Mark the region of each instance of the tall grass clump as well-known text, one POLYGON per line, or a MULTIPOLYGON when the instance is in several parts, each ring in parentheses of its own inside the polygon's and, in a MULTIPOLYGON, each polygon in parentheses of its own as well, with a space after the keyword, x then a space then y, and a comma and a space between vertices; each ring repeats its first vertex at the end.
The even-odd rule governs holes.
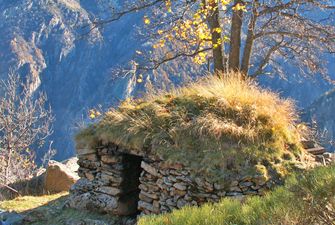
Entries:
POLYGON ((277 188, 263 197, 249 197, 243 202, 233 199, 224 198, 220 203, 212 204, 207 204, 198 208, 196 207, 186 207, 180 210, 176 210, 169 214, 165 214, 153 216, 147 216, 140 218, 138 225, 241 225, 305 225, 309 224, 326 225, 335 225, 335 165, 328 167, 320 167, 315 169, 294 174, 290 176, 285 185, 277 188))
POLYGON ((292 168, 302 158, 303 152, 299 142, 302 134, 297 127, 298 118, 293 102, 279 97, 276 93, 260 88, 254 81, 242 79, 239 73, 226 74, 223 79, 214 76, 189 84, 182 88, 147 96, 141 99, 124 101, 117 109, 110 109, 98 123, 80 132, 77 136, 77 148, 94 147, 100 144, 114 143, 122 147, 149 154, 155 154, 170 162, 179 162, 192 169, 197 173, 205 174, 210 178, 217 181, 229 176, 245 172, 266 173, 272 173, 281 176, 286 174, 288 168, 292 168))

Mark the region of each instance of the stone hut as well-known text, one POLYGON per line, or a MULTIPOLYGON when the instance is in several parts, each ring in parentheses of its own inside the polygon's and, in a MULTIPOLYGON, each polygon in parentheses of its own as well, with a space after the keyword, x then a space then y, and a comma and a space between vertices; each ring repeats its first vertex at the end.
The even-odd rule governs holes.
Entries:
POLYGON ((191 171, 186 168, 183 164, 179 163, 170 164, 161 159, 154 156, 133 151, 122 148, 114 144, 110 144, 92 149, 81 149, 77 150, 79 168, 78 172, 81 179, 70 189, 71 197, 69 202, 71 207, 110 213, 121 216, 125 216, 139 214, 156 214, 168 212, 174 209, 179 209, 186 205, 197 206, 207 202, 217 202, 223 197, 231 197, 242 198, 246 195, 262 195, 274 185, 281 183, 280 179, 267 177, 261 174, 242 175, 224 185, 218 183, 214 183, 204 177, 194 177, 191 171))
POLYGON ((144 214, 158 214, 181 208, 187 205, 198 206, 208 202, 217 202, 223 197, 242 198, 247 195, 262 195, 276 184, 280 184, 293 167, 296 169, 307 168, 310 155, 301 146, 301 134, 294 117, 295 111, 291 103, 270 92, 258 88, 254 83, 227 76, 226 79, 211 78, 175 91, 142 99, 125 101, 116 109, 110 110, 96 123, 81 131, 76 138, 80 180, 71 189, 70 206, 82 209, 95 210, 122 216, 144 214))

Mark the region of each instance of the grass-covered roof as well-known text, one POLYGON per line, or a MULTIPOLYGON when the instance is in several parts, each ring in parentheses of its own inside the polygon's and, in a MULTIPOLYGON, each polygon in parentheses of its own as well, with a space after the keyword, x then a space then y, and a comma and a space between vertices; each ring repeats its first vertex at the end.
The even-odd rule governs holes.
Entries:
POLYGON ((105 143, 114 143, 126 148, 158 155, 168 161, 182 163, 200 173, 204 172, 216 179, 221 179, 222 170, 231 173, 251 170, 256 171, 263 167, 272 168, 280 173, 286 171, 282 165, 292 164, 303 153, 299 142, 301 135, 297 125, 298 118, 292 101, 281 99, 277 94, 259 87, 254 82, 241 79, 238 74, 229 74, 224 80, 213 76, 171 91, 153 95, 148 95, 142 99, 124 101, 117 109, 108 110, 99 122, 80 132, 77 136, 77 147, 81 148, 86 146, 93 147, 98 144, 105 143))

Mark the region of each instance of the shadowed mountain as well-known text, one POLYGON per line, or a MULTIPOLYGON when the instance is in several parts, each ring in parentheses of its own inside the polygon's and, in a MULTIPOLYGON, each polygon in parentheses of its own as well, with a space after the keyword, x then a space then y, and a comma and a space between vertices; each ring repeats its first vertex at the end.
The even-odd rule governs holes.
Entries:
POLYGON ((116 65, 128 63, 134 52, 141 44, 132 35, 135 26, 141 19, 140 15, 125 18, 116 25, 112 25, 101 31, 95 30, 82 38, 78 38, 92 22, 92 15, 102 13, 97 5, 104 9, 103 5, 109 2, 89 0, 84 1, 68 0, 1 0, 0 5, 0 54, 1 58, 0 67, 0 78, 6 78, 9 70, 18 73, 23 77, 31 80, 30 87, 31 91, 40 90, 45 91, 56 118, 54 126, 55 131, 51 139, 55 140, 53 147, 59 150, 57 158, 63 159, 73 154, 72 134, 75 128, 75 123, 80 122, 81 118, 85 118, 88 110, 100 103, 114 104, 132 92, 133 84, 129 78, 113 79, 111 68, 116 65))
MULTIPOLYGON (((88 122, 87 115, 88 110, 100 104, 106 107, 113 105, 117 105, 119 101, 135 93, 140 93, 146 82, 135 87, 136 81, 135 77, 116 78, 113 69, 120 65, 127 65, 138 49, 142 50, 144 45, 142 39, 136 36, 136 27, 143 24, 141 13, 129 15, 112 24, 83 36, 96 17, 103 18, 107 17, 106 9, 110 7, 111 2, 117 3, 119 1, 105 0, 0 0, 0 78, 5 80, 10 70, 31 81, 30 88, 32 92, 38 90, 45 91, 56 118, 54 125, 54 133, 50 139, 54 141, 52 147, 58 150, 57 159, 62 160, 74 154, 73 135, 79 124, 88 122)), ((329 85, 321 83, 318 85, 303 83, 290 78, 289 82, 277 79, 274 80, 268 79, 261 80, 262 84, 298 100, 299 106, 304 107, 314 100, 321 94, 329 89, 329 85)), ((151 80, 156 87, 164 87, 163 80, 179 85, 184 79, 182 72, 187 70, 187 74, 197 75, 202 74, 198 68, 190 67, 184 61, 170 64, 169 73, 157 72, 159 78, 153 76, 151 80)))
POLYGON ((335 130, 335 119, 334 115, 335 109, 335 89, 327 92, 323 95, 306 109, 303 116, 304 120, 317 125, 317 129, 323 137, 325 144, 329 149, 334 150, 335 130))

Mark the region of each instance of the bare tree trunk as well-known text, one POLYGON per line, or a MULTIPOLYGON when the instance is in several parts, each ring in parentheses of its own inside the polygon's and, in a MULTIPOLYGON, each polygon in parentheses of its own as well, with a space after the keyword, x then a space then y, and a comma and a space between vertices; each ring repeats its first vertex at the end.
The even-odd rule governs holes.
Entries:
POLYGON ((213 47, 212 54, 213 52, 214 71, 217 72, 223 72, 224 70, 222 43, 221 36, 221 32, 217 32, 220 30, 219 16, 218 3, 213 2, 213 8, 215 9, 212 14, 208 20, 211 32, 211 36, 212 42, 216 47, 213 47))
MULTIPOLYGON (((12 156, 12 148, 11 144, 13 135, 11 131, 8 133, 7 140, 7 157, 8 155, 7 160, 5 172, 5 184, 6 186, 9 182, 9 178, 11 170, 12 156)), ((6 124, 9 131, 12 128, 9 128, 10 124, 6 124)))
POLYGON ((51 109, 45 109, 46 97, 42 92, 36 99, 32 97, 29 91, 29 80, 25 83, 21 83, 18 75, 10 74, 7 81, 0 81, 0 87, 4 94, 0 99, 0 125, 1 129, 0 136, 0 157, 3 161, 2 166, 0 163, 0 183, 3 185, 7 185, 12 182, 29 177, 35 167, 34 154, 29 148, 29 146, 35 146, 39 148, 35 143, 41 142, 47 138, 51 133, 51 124, 53 120, 51 113, 51 109))
MULTIPOLYGON (((241 32, 243 20, 242 18, 243 16, 243 11, 241 10, 234 10, 233 13, 232 18, 232 22, 230 36, 230 42, 229 63, 229 70, 235 71, 239 71, 240 67, 240 56, 241 36, 241 32)), ((243 4, 243 0, 235 0, 234 5, 241 4, 243 4)))
POLYGON ((254 31, 256 23, 257 17, 257 6, 258 0, 255 0, 253 4, 253 9, 251 17, 249 22, 247 36, 244 50, 243 59, 242 57, 241 73, 247 76, 249 71, 250 59, 251 57, 254 40, 254 31))
POLYGON ((6 162, 5 176, 4 179, 5 177, 4 183, 6 186, 9 182, 9 176, 11 168, 12 158, 12 152, 10 146, 8 146, 7 152, 8 156, 6 162))

